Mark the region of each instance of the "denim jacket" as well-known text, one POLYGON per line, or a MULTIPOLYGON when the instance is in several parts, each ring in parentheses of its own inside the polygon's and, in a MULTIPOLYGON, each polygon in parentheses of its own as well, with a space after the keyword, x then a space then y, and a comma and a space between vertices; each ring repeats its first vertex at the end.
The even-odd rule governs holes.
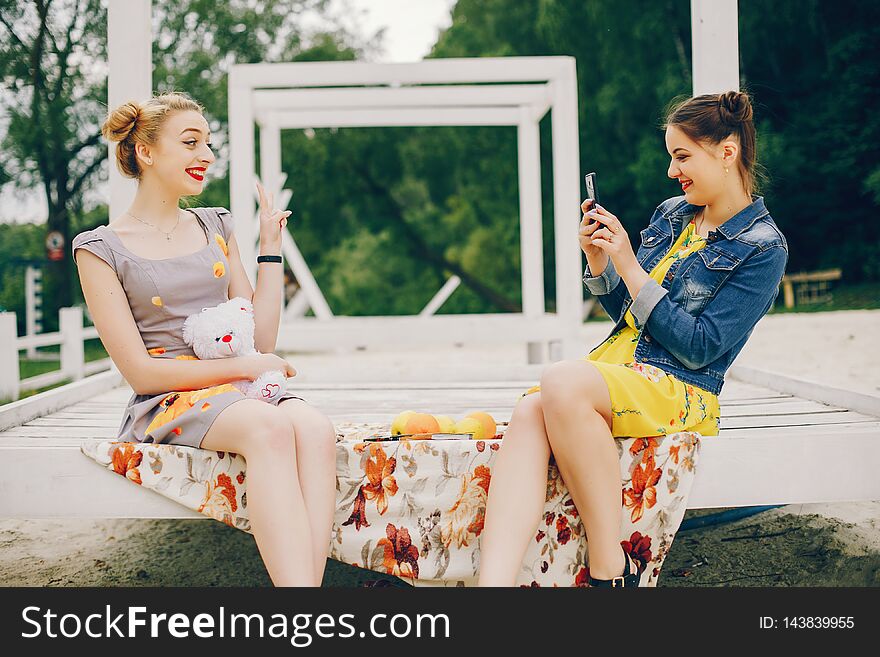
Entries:
MULTIPOLYGON (((631 309, 639 335, 634 357, 637 362, 654 365, 685 382, 717 394, 722 390, 725 373, 746 342, 756 324, 773 306, 788 259, 787 242, 769 214, 762 197, 755 197, 752 203, 710 233, 703 248, 674 263, 660 285, 654 280, 647 281, 634 301, 611 260, 599 276, 593 277, 587 266, 583 281, 616 323, 611 333, 623 327, 626 310, 631 309)), ((641 241, 635 257, 647 273, 665 256, 700 207, 688 203, 683 195, 665 201, 655 210, 648 226, 641 233, 641 241)))

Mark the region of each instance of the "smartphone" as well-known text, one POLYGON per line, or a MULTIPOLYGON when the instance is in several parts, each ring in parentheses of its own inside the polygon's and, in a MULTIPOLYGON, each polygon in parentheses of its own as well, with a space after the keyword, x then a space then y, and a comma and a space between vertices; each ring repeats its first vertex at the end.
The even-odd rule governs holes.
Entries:
POLYGON ((587 198, 594 200, 589 210, 593 210, 599 202, 596 190, 596 172, 592 172, 585 175, 585 181, 587 198))

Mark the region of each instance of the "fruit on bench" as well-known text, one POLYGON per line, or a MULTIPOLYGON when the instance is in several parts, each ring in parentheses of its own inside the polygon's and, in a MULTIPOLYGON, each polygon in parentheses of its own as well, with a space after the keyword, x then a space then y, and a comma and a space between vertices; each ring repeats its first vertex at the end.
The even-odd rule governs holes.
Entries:
POLYGON ((464 434, 471 433, 474 440, 481 440, 485 438, 485 427, 478 419, 470 417, 466 417, 456 423, 454 433, 459 434, 464 434))
POLYGON ((417 413, 414 411, 408 410, 397 415, 394 419, 391 425, 391 434, 395 436, 405 433, 404 429, 410 417, 417 413))
POLYGON ((485 412, 474 412, 467 415, 466 418, 473 418, 478 420, 482 424, 484 429, 483 438, 488 439, 494 438, 497 432, 497 426, 496 422, 492 416, 485 412))
POLYGON ((439 416, 434 416, 438 423, 440 428, 439 433, 455 433, 455 420, 448 416, 441 415, 439 416))
POLYGON ((404 427, 403 434, 412 434, 412 439, 429 439, 433 433, 440 433, 440 425, 433 415, 422 413, 416 413, 409 417, 404 427))

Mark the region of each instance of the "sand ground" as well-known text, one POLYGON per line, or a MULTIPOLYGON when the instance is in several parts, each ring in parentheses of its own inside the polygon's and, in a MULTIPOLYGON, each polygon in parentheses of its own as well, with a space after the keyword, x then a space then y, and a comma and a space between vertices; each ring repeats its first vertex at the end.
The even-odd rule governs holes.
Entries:
MULTIPOLYGON (((13 586, 266 586, 270 584, 252 536, 210 520, 0 520, 0 585, 13 586)), ((678 532, 662 572, 658 586, 880 586, 880 503, 874 502, 790 505, 734 522, 678 532)), ((875 344, 880 331, 880 311, 841 311, 826 313, 768 315, 759 324, 736 363, 805 378, 867 394, 880 395, 880 353, 875 344)), ((433 362, 502 363, 526 359, 524 349, 500 346, 489 349, 450 349, 419 355, 423 366, 433 362)), ((330 561, 325 575, 324 586, 354 586, 382 579, 381 575, 330 561)), ((395 353, 361 352, 346 355, 364 367, 406 365, 415 352, 399 351, 395 353)), ((300 372, 326 361, 326 355, 297 355, 290 358, 300 372)), ((591 323, 586 330, 588 347, 600 342, 611 327, 606 323, 591 323)), ((685 518, 716 511, 689 511, 685 518)))

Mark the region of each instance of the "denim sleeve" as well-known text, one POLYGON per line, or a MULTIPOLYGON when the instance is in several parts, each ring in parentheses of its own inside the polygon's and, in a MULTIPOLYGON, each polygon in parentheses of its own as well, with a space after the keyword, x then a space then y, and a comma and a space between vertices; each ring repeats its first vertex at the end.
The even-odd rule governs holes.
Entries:
POLYGON ((589 291, 596 296, 599 302, 611 318, 616 322, 620 316, 627 291, 626 286, 621 284, 621 279, 615 268, 610 257, 605 268, 599 276, 593 277, 590 271, 588 262, 583 279, 584 283, 589 291))
MULTIPOLYGON (((649 333, 668 351, 689 369, 699 369, 716 360, 746 336, 769 310, 776 298, 789 255, 781 243, 755 254, 739 265, 729 279, 724 283, 699 316, 694 317, 670 299, 665 290, 653 281, 649 281, 639 295, 639 299, 648 287, 648 294, 642 308, 652 308, 646 322, 649 333), (652 283, 662 291, 660 295, 647 286, 652 283)), ((633 305, 634 315, 638 299, 633 305)))

